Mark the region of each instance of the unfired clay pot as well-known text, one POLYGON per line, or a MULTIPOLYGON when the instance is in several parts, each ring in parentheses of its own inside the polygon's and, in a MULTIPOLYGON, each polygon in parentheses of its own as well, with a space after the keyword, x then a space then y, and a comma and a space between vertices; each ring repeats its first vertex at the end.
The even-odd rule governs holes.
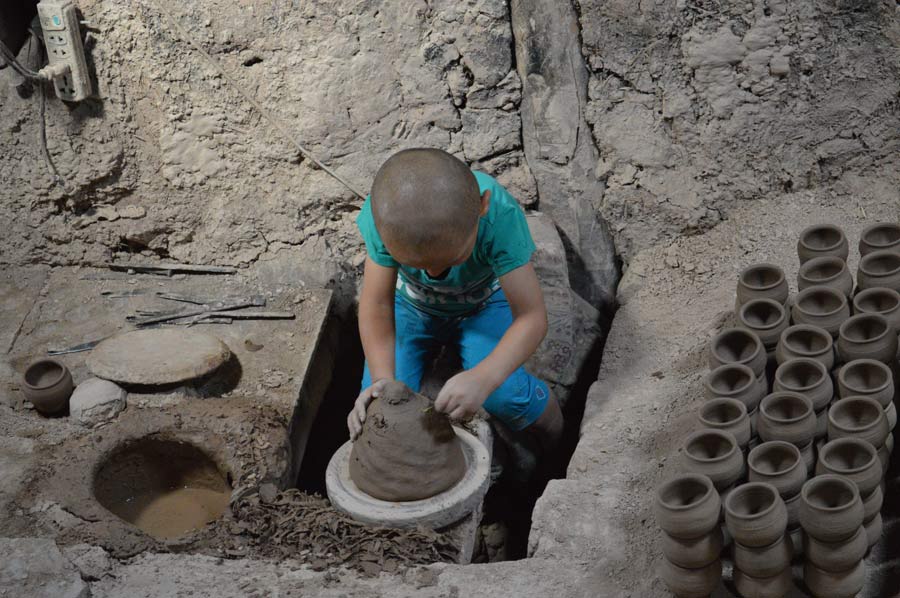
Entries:
POLYGON ((738 400, 730 398, 716 398, 706 402, 700 409, 698 418, 702 427, 730 433, 734 436, 740 448, 745 449, 749 441, 752 433, 750 419, 745 404, 738 400))
POLYGON ((813 473, 815 466, 816 458, 815 454, 814 441, 812 441, 800 447, 799 448, 802 459, 809 475, 813 473))
POLYGON ((800 324, 786 328, 783 332, 776 349, 775 356, 779 365, 796 358, 808 358, 818 360, 829 371, 833 368, 835 361, 835 351, 832 337, 828 332, 816 326, 800 324))
POLYGON ((816 427, 816 420, 811 401, 805 396, 801 394, 787 391, 778 391, 764 397, 760 404, 758 422, 758 434, 763 441, 780 440, 790 442, 801 448, 813 441, 816 427))
POLYGON ((816 429, 814 437, 816 441, 823 440, 827 438, 827 407, 820 410, 815 411, 816 421, 816 429))
POLYGON ((823 329, 834 337, 837 337, 840 326, 850 315, 850 310, 846 295, 830 287, 813 286, 799 292, 792 308, 792 317, 794 324, 806 324, 816 326, 823 329))
POLYGON ((783 305, 787 302, 789 295, 789 288, 783 270, 775 264, 765 263, 760 263, 749 266, 742 271, 739 278, 736 295, 736 309, 754 299, 772 299, 783 305))
POLYGON ((734 566, 744 574, 756 578, 765 578, 774 576, 790 566, 793 551, 790 536, 784 535, 771 544, 763 547, 749 547, 739 543, 734 544, 734 566))
POLYGON ((897 416, 897 412, 895 404, 893 402, 888 404, 885 408, 885 415, 889 426, 889 430, 892 432, 896 426, 898 417, 897 416))
POLYGON ((834 395, 833 383, 828 371, 822 363, 816 360, 808 358, 797 358, 781 364, 776 371, 774 379, 774 390, 796 392, 809 398, 815 411, 820 411, 828 406, 834 395))
POLYGON ((802 264, 816 257, 829 256, 834 256, 846 261, 849 254, 849 247, 847 239, 842 230, 836 226, 829 224, 819 224, 808 227, 801 232, 798 242, 797 249, 800 262, 802 264))
POLYGON ((737 363, 745 365, 751 368, 757 377, 764 377, 767 358, 765 348, 756 334, 744 328, 730 328, 724 330, 715 336, 710 344, 709 359, 709 366, 711 370, 727 363, 737 363))
POLYGON ((825 474, 808 480, 801 491, 800 521, 805 533, 825 542, 838 542, 848 540, 863 523, 864 510, 856 485, 845 478, 831 474, 825 474))
POLYGON ((734 436, 729 433, 711 429, 704 429, 690 434, 684 445, 683 452, 683 470, 689 473, 705 475, 711 480, 716 489, 721 491, 737 482, 745 473, 745 465, 742 453, 734 436))
POLYGON ((721 528, 717 526, 713 531, 698 538, 687 540, 673 537, 663 532, 661 540, 661 547, 664 557, 677 566, 689 569, 694 569, 704 567, 719 559, 724 543, 724 538, 721 528))
POLYGON ((814 258, 801 265, 798 274, 798 287, 801 291, 812 286, 825 286, 833 288, 841 292, 849 298, 852 293, 854 285, 852 276, 844 260, 837 257, 830 256, 814 258))
POLYGON ((737 487, 728 496, 725 502, 725 520, 727 528, 736 542, 748 547, 761 547, 770 545, 784 535, 788 519, 786 507, 777 490, 769 484, 757 482, 751 482, 737 487))
POLYGON ((806 536, 806 557, 814 566, 827 571, 843 571, 853 568, 857 562, 863 559, 868 549, 867 538, 865 530, 861 525, 850 538, 837 542, 824 542, 811 536, 806 536))
POLYGON ((44 358, 32 362, 27 368, 24 375, 22 389, 25 396, 34 406, 37 411, 45 415, 52 415, 65 410, 74 388, 72 377, 67 367, 58 359, 44 358))
POLYGON ((882 478, 881 471, 881 464, 875 448, 868 442, 859 438, 839 438, 826 443, 819 452, 816 470, 817 475, 826 474, 833 474, 843 476, 856 484, 861 495, 868 496, 878 488, 882 478))
POLYGON ((884 316, 891 324, 896 332, 900 332, 900 294, 896 290, 882 287, 875 287, 861 291, 853 297, 853 303, 854 313, 877 313, 884 316))
POLYGON ((767 349, 774 350, 782 333, 790 324, 787 312, 782 304, 770 299, 754 299, 744 304, 737 313, 738 325, 755 333, 767 349))
POLYGON ((862 589, 865 582, 865 566, 864 561, 860 561, 850 569, 838 572, 829 572, 819 568, 807 561, 804 565, 804 580, 811 593, 817 598, 854 598, 862 589))
POLYGON ((900 224, 894 223, 876 223, 865 228, 861 234, 858 247, 861 256, 865 256, 872 252, 886 250, 900 251, 900 224))
POLYGON ((763 443, 751 450, 748 456, 749 482, 765 482, 773 486, 784 499, 797 495, 800 491, 807 478, 807 472, 799 450, 795 445, 782 441, 771 441, 763 443))
POLYGON ((861 495, 864 513, 864 525, 877 515, 880 513, 884 500, 884 496, 879 484, 876 489, 866 496, 861 495))
POLYGON ((852 361, 840 368, 837 378, 838 386, 838 393, 841 398, 852 396, 868 396, 874 399, 884 408, 891 404, 895 393, 895 389, 892 372, 889 366, 879 361, 871 359, 861 359, 852 361))
POLYGON ((889 433, 889 426, 882 407, 873 399, 869 397, 848 397, 835 402, 829 409, 828 432, 828 439, 833 440, 839 438, 853 437, 868 441, 876 448, 882 448, 889 433))
POLYGON ((665 559, 661 559, 660 576, 672 593, 679 598, 708 598, 721 580, 722 568, 721 560, 717 560, 705 567, 697 569, 688 569, 679 567, 665 559))
POLYGON ((717 367, 706 376, 704 383, 706 395, 710 399, 722 397, 735 399, 741 401, 747 408, 749 412, 756 409, 765 392, 757 382, 757 378, 752 370, 748 366, 736 363, 730 363, 717 367))
POLYGON ((654 502, 654 511, 658 525, 666 533, 673 537, 685 540, 700 538, 712 532, 718 524, 721 512, 720 496, 707 476, 693 474, 683 474, 662 484, 657 490, 654 502))
POLYGON ((765 578, 752 577, 738 569, 734 569, 734 583, 740 596, 747 598, 781 598, 787 595, 790 591, 793 585, 791 570, 789 567, 772 576, 765 578))
POLYGON ((788 530, 795 528, 799 526, 800 497, 799 493, 791 498, 783 498, 788 514, 788 521, 787 526, 788 530))
POLYGON ((859 289, 864 290, 877 287, 889 288, 900 292, 900 253, 888 250, 883 250, 869 253, 860 260, 857 277, 857 282, 859 289))
POLYGON ((885 363, 889 363, 896 360, 898 347, 898 336, 893 327, 884 316, 877 314, 858 314, 845 321, 840 327, 837 345, 838 355, 842 361, 847 362, 860 359, 872 359, 885 363))
POLYGON ((872 519, 864 524, 864 529, 867 540, 868 549, 874 547, 880 539, 883 533, 883 519, 881 513, 877 513, 872 519))

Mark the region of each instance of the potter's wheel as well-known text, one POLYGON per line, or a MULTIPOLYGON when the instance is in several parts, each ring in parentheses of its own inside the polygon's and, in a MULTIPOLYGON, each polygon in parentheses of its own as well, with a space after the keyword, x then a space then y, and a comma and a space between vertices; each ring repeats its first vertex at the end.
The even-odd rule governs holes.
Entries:
POLYGON ((490 455, 483 443, 472 434, 458 427, 453 427, 460 440, 467 466, 466 472, 461 480, 449 489, 430 498, 405 502, 392 502, 376 499, 364 493, 354 484, 349 474, 349 461, 352 443, 348 442, 341 446, 330 460, 326 473, 326 488, 328 497, 334 506, 354 519, 369 524, 400 528, 411 528, 420 525, 435 529, 444 527, 460 520, 479 507, 487 491, 490 479, 490 455))
POLYGON ((215 336, 190 330, 163 328, 127 332, 105 340, 92 350, 86 365, 97 377, 128 384, 160 385, 178 383, 208 374, 223 364, 231 355, 229 348, 215 336))

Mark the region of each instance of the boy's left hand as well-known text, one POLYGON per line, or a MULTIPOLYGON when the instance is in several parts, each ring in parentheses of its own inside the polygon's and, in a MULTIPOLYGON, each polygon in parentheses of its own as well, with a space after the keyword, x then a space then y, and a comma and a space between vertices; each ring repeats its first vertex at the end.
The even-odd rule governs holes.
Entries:
POLYGON ((446 413, 452 420, 465 421, 475 415, 482 406, 490 392, 487 383, 473 370, 467 370, 455 375, 447 380, 434 403, 434 409, 439 412, 446 413))

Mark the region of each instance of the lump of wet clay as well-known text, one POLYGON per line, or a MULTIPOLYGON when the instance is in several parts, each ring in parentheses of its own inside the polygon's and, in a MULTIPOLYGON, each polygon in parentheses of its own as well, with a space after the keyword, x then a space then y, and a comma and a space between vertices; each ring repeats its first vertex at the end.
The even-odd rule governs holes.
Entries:
POLYGON ((373 400, 368 409, 362 432, 353 444, 350 456, 349 473, 352 480, 361 491, 377 499, 395 502, 418 500, 434 496, 456 484, 464 476, 466 465, 461 443, 446 415, 434 411, 428 398, 414 392, 401 382, 392 381, 387 384, 379 397, 373 400))

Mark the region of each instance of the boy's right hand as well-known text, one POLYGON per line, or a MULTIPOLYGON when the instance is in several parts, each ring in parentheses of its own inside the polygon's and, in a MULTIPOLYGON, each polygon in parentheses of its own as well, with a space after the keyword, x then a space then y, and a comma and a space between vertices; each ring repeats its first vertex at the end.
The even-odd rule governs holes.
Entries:
POLYGON ((353 408, 348 417, 347 422, 351 441, 355 441, 361 432, 363 424, 365 420, 366 412, 368 406, 374 398, 378 397, 389 379, 382 378, 377 380, 361 392, 356 400, 353 408))

